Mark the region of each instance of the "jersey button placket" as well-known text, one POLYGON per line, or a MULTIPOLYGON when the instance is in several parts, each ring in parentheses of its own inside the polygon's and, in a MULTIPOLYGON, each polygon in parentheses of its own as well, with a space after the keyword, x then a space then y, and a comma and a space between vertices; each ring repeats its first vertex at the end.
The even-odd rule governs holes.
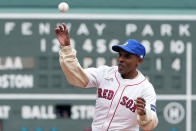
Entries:
POLYGON ((112 104, 110 109, 108 113, 108 115, 105 121, 104 126, 107 131, 107 129, 110 125, 111 127, 112 121, 114 119, 116 112, 115 111, 119 110, 115 108, 118 108, 120 99, 121 99, 121 96, 123 92, 123 87, 120 86, 118 91, 117 91, 112 103, 110 104, 112 104))

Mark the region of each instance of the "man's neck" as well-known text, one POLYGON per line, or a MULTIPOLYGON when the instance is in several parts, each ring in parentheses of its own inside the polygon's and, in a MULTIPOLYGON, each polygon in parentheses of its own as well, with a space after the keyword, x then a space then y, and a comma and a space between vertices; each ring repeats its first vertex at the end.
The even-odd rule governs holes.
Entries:
POLYGON ((133 79, 137 77, 138 73, 137 71, 132 72, 134 73, 121 74, 121 75, 123 78, 124 79, 133 79))

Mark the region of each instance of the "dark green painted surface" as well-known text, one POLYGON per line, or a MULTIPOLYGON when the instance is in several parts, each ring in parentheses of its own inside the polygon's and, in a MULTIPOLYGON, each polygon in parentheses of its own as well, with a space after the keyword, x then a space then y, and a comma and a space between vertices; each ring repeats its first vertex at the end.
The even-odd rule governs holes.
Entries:
MULTIPOLYGON (((48 19, 17 19, 0 18, 0 55, 1 59, 0 82, 0 93, 29 93, 34 94, 38 93, 49 94, 95 94, 95 89, 82 89, 70 86, 66 81, 58 63, 58 54, 59 46, 53 31, 57 23, 66 23, 70 28, 70 34, 72 42, 78 52, 78 57, 81 64, 86 67, 88 62, 90 62, 89 66, 97 66, 103 62, 108 65, 112 65, 115 61, 117 54, 111 52, 111 45, 119 43, 124 43, 124 41, 131 38, 136 39, 146 45, 147 53, 143 64, 140 69, 150 80, 153 84, 158 95, 186 95, 187 60, 187 45, 192 44, 192 64, 194 69, 195 65, 195 45, 196 41, 195 34, 196 23, 194 19, 189 21, 185 20, 149 20, 146 18, 142 20, 133 19, 119 20, 117 15, 115 20, 105 19, 92 20, 74 19, 53 19, 52 17, 48 19), (33 78, 32 85, 25 86, 25 83, 17 83, 16 80, 20 80, 20 76, 31 75, 33 78), (104 26, 103 32, 99 34, 96 29, 95 26, 104 26), (21 66, 16 62, 19 58, 22 62, 22 69, 17 69, 21 66), (42 34, 43 25, 49 30, 42 34), (12 67, 5 64, 5 60, 10 64, 10 59, 12 63, 12 67), (138 29, 133 31, 134 26, 138 29)), ((34 106, 34 110, 49 110, 58 116, 56 105, 70 105, 71 109, 78 105, 78 111, 84 107, 91 113, 90 107, 94 106, 95 100, 26 100, 0 100, 1 110, 10 105, 9 117, 3 119, 5 112, 1 117, 3 125, 3 130, 8 131, 18 130, 23 131, 27 128, 31 131, 35 131, 39 127, 44 129, 44 131, 49 131, 53 128, 58 128, 59 131, 72 130, 78 131, 89 127, 93 118, 85 116, 79 117, 75 120, 71 118, 44 119, 41 117, 37 118, 36 113, 34 119, 25 119, 21 117, 22 106, 34 106), (77 126, 73 125, 77 122, 77 126)), ((157 111, 160 121, 156 131, 184 131, 186 128, 186 99, 179 101, 173 96, 164 100, 158 99, 157 104, 157 111), (167 121, 164 115, 164 111, 167 105, 173 103, 174 105, 167 113, 170 118, 177 121, 185 110, 185 113, 181 121, 175 124, 167 121), (176 107, 175 103, 183 108, 176 107), (177 114, 173 112, 178 112, 177 114)), ((192 84, 194 88, 196 75, 194 70, 192 72, 192 84)), ((193 94, 196 94, 196 89, 192 88, 193 94)), ((192 114, 192 120, 194 124, 195 117, 192 114)), ((192 110, 195 115, 195 106, 193 106, 192 110)), ((194 125, 192 124, 192 129, 195 129, 194 125)))
MULTIPOLYGON (((118 0, 84 0, 86 1, 78 0, 71 0, 66 2, 70 4, 70 7, 75 8, 195 8, 196 6, 196 2, 193 0, 171 0, 173 1, 167 0, 163 1, 157 0, 147 0, 149 1, 142 0, 138 1, 132 0, 125 0, 122 2, 118 0)), ((18 7, 27 8, 31 7, 36 8, 42 7, 44 8, 48 7, 53 8, 57 6, 61 1, 62 0, 54 0, 56 1, 50 0, 41 0, 43 1, 37 0, 32 1, 30 0, 1 0, 0 6, 3 7, 18 7)))

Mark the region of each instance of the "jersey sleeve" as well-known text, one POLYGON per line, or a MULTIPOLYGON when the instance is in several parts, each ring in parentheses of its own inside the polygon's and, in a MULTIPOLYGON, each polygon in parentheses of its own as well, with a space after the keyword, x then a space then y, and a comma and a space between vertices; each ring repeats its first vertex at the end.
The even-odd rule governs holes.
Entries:
POLYGON ((59 52, 59 59, 60 65, 68 82, 72 85, 80 87, 85 87, 88 83, 88 78, 84 71, 84 70, 80 65, 76 56, 76 50, 71 48, 71 46, 64 46, 59 52))
POLYGON ((97 68, 90 68, 84 69, 84 72, 87 74, 88 78, 89 81, 87 86, 86 87, 86 88, 97 87, 99 86, 101 81, 103 80, 101 80, 103 77, 104 73, 107 68, 107 66, 101 66, 97 68))
POLYGON ((154 129, 157 125, 158 124, 158 120, 156 112, 156 94, 154 89, 151 83, 147 83, 144 89, 143 88, 142 97, 145 99, 146 103, 146 115, 141 115, 143 116, 137 115, 137 120, 140 127, 144 130, 150 130, 154 129))
POLYGON ((147 84, 147 85, 143 91, 143 96, 142 94, 143 97, 146 101, 146 109, 151 110, 155 112, 156 112, 156 94, 154 89, 151 83, 147 84))

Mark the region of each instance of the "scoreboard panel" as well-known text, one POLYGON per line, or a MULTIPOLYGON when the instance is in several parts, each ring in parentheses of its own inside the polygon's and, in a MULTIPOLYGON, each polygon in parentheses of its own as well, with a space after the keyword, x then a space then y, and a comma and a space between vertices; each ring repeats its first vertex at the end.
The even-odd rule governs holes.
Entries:
POLYGON ((161 131, 189 131, 196 128, 193 124, 195 120, 194 114, 195 110, 194 104, 196 90, 191 87, 195 84, 194 79, 196 74, 192 68, 195 64, 194 60, 195 56, 194 52, 196 39, 194 38, 196 23, 196 16, 178 15, 137 15, 85 14, 68 14, 64 15, 50 14, 0 14, 0 93, 0 112, 1 126, 2 130, 9 131, 15 130, 24 131, 35 131, 88 130, 90 129, 94 111, 94 106, 96 98, 96 89, 83 89, 69 85, 60 67, 58 59, 59 44, 54 32, 55 27, 61 23, 65 23, 68 27, 71 39, 71 46, 77 50, 77 56, 83 68, 96 67, 103 65, 116 65, 116 60, 117 54, 111 50, 112 45, 116 44, 120 44, 129 39, 135 39, 141 42, 146 48, 147 54, 142 65, 139 68, 152 83, 158 96, 157 105, 157 112, 160 121, 158 127, 154 130, 161 131))

